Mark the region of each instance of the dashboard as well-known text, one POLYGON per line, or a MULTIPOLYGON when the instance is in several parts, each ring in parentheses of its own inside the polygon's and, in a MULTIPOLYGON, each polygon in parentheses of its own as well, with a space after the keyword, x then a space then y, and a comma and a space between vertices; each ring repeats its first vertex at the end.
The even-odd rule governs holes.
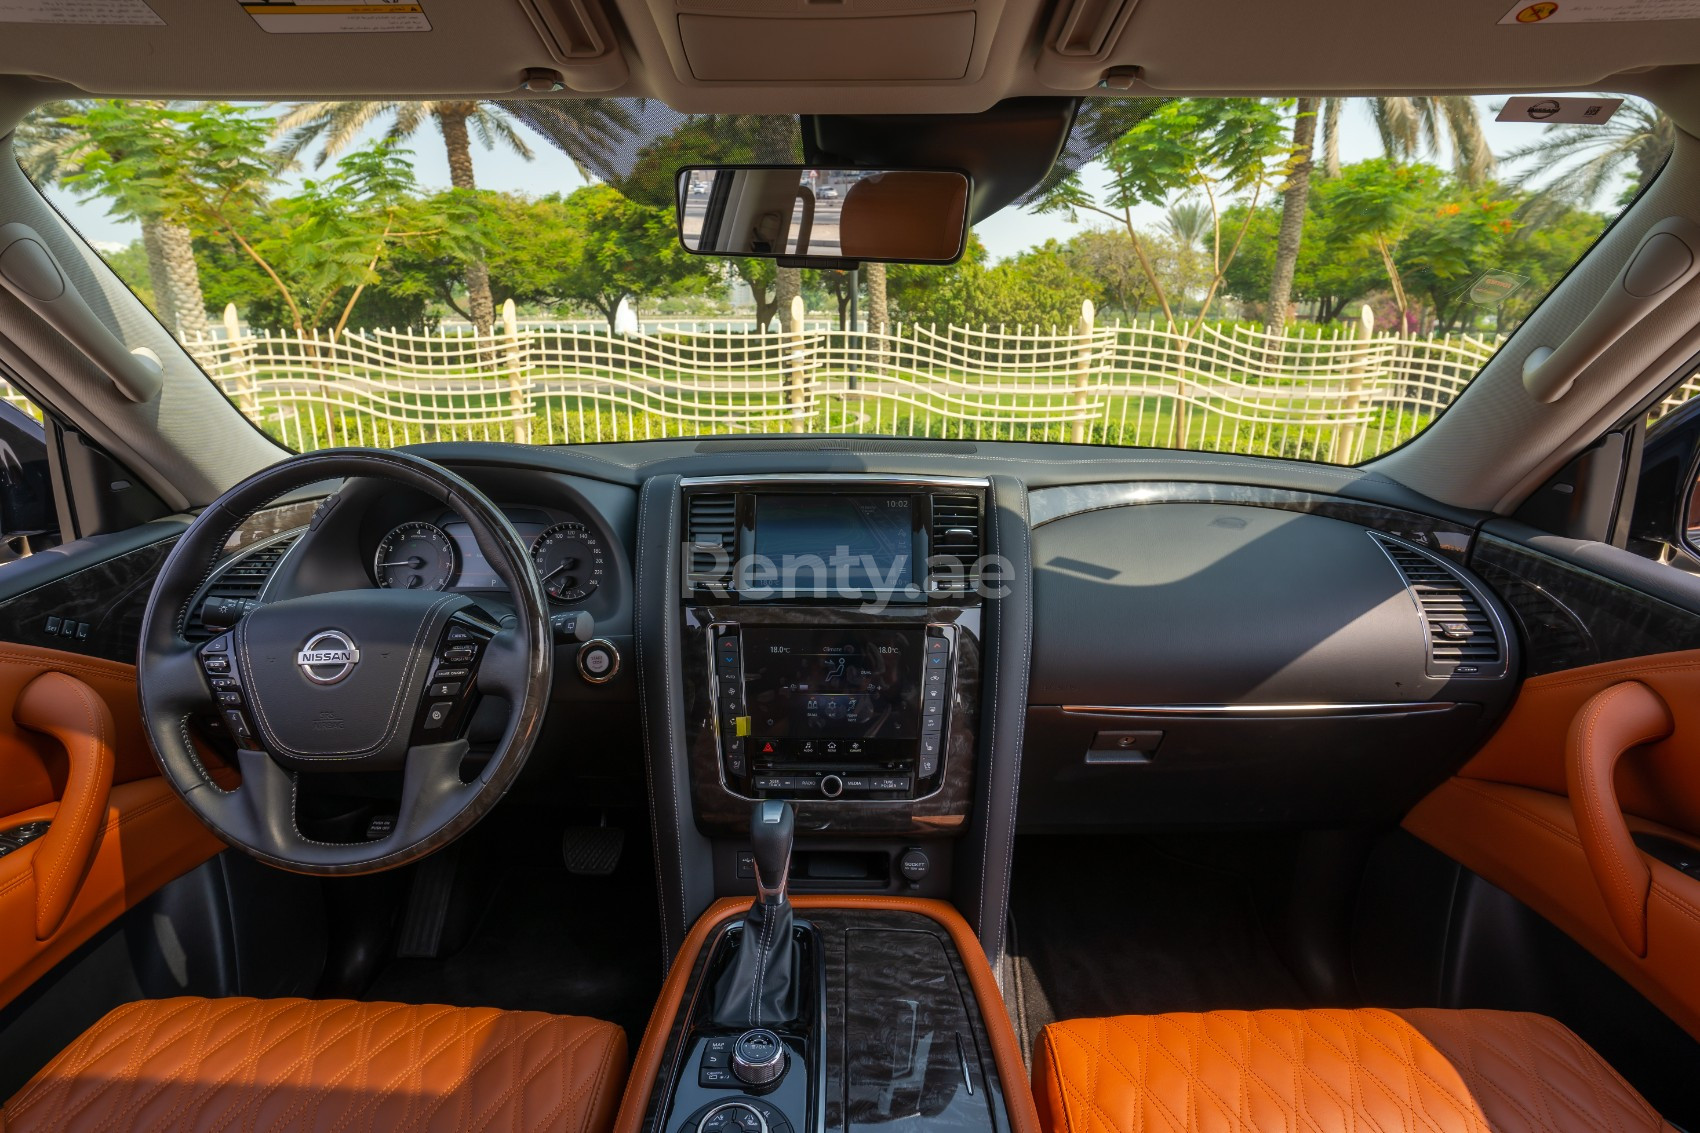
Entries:
MULTIPOLYGON (((673 747, 650 773, 674 775, 695 827, 714 838, 735 838, 754 798, 796 802, 801 830, 925 837, 971 820, 989 747, 1019 738, 1021 822, 1030 829, 1102 828, 1185 822, 1276 824, 1386 819, 1466 758, 1499 717, 1518 680, 1517 641, 1500 598, 1466 567, 1474 522, 1345 471, 1214 458, 1056 452, 1020 446, 919 443, 852 452, 763 441, 642 442, 577 450, 467 444, 422 448, 496 501, 526 546, 556 610, 587 615, 612 653, 615 678, 600 684, 579 658, 581 642, 557 637, 556 698, 578 704, 558 721, 562 748, 640 751, 642 728, 664 722, 673 747), (963 580, 1009 571, 998 594, 963 580), (996 684, 1023 709, 995 715, 996 684)), ((444 502, 382 482, 341 484, 266 582, 266 600, 331 589, 398 588, 467 593, 501 617, 507 593, 465 524, 444 502)))

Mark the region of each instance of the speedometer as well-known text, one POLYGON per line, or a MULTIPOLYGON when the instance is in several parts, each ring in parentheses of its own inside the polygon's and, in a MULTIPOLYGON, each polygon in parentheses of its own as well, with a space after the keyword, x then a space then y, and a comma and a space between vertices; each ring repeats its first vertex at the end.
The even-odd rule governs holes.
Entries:
POLYGON ((583 601, 595 591, 604 577, 605 555, 598 537, 581 522, 569 521, 556 524, 543 531, 532 545, 532 555, 535 566, 550 599, 563 603, 583 601))
POLYGON ((389 532, 379 544, 374 563, 374 576, 380 587, 399 589, 443 590, 454 575, 458 562, 456 545, 442 529, 428 522, 415 521, 402 524, 389 532))

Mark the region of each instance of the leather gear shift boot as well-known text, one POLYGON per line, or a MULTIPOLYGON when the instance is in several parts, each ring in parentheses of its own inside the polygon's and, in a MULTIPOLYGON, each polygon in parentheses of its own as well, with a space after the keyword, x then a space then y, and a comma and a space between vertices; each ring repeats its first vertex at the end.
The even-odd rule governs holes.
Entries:
POLYGON ((716 1026, 730 1028, 783 1027, 797 1019, 800 976, 793 930, 793 916, 791 904, 783 899, 775 903, 755 901, 745 916, 742 935, 731 965, 724 971, 715 989, 713 1016, 716 1026))

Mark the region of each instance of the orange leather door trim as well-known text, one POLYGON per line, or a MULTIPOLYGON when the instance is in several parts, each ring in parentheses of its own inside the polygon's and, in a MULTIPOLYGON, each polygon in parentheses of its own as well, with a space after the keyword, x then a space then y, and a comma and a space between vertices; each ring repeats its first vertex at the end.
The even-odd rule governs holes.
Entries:
MULTIPOLYGON (((167 883, 197 867, 225 848, 186 808, 163 778, 156 777, 113 786, 93 859, 58 931, 45 941, 35 938, 36 897, 34 857, 39 851, 39 841, 0 859, 0 1006, 4 1006, 67 955, 129 909, 167 883)), ((56 817, 56 803, 0 819, 7 826, 56 817)))
MULTIPOLYGON (((913 912, 929 917, 947 930, 964 964, 991 1043, 1013 1133, 1043 1133, 1014 1028, 1000 990, 975 933, 953 906, 941 900, 901 897, 801 895, 790 898, 797 909, 861 909, 913 912)), ((632 1066, 613 1133, 639 1133, 650 1096, 658 1081, 669 1032, 682 1003, 698 954, 717 928, 746 911, 750 898, 728 898, 717 901, 693 925, 672 964, 632 1066)))
POLYGON ((1414 807, 1403 823, 1410 832, 1533 908, 1595 954, 1692 1034, 1700 1033, 1700 882, 1639 852, 1630 839, 1635 832, 1655 833, 1700 848, 1700 651, 1685 651, 1585 667, 1529 679, 1500 729, 1461 771, 1414 807))
POLYGON ((35 929, 37 940, 46 940, 60 928, 91 864, 112 788, 114 727, 109 707, 85 682, 61 672, 45 672, 23 689, 12 714, 18 724, 53 737, 64 748, 68 763, 66 787, 49 830, 36 841, 32 860, 36 892, 35 929))
POLYGON ((18 726, 11 711, 29 683, 45 672, 60 672, 76 678, 93 689, 108 706, 113 720, 114 783, 123 783, 157 776, 159 771, 140 719, 134 666, 65 652, 10 643, 0 643, 0 817, 56 801, 65 787, 64 757, 59 745, 47 737, 18 726))
POLYGON ((43 819, 52 823, 49 833, 0 859, 0 1007, 10 1002, 65 957, 147 896, 225 848, 185 807, 159 773, 140 721, 133 666, 53 650, 0 643, 0 830, 43 819))
POLYGON ((1607 909, 1626 947, 1638 957, 1647 955, 1647 903, 1652 874, 1634 842, 1618 803, 1614 776, 1619 760, 1628 750, 1669 736, 1674 723, 1663 699, 1641 682, 1626 680, 1592 696, 1577 715, 1566 742, 1567 788, 1582 848, 1607 909))

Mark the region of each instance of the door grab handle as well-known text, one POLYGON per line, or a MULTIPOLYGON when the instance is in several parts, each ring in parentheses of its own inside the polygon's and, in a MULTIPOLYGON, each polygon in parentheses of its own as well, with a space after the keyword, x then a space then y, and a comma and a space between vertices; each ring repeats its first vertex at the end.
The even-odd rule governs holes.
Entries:
POLYGON ((1556 347, 1540 346, 1526 356, 1522 376, 1525 388, 1538 402, 1552 403, 1567 395, 1578 377, 1616 342, 1625 329, 1677 294, 1700 270, 1700 226, 1687 218, 1672 216, 1654 225, 1597 304, 1556 347))
POLYGON ((1620 757, 1629 749, 1667 737, 1675 727, 1667 703, 1647 685, 1632 680, 1609 686, 1588 700, 1572 722, 1566 742, 1566 777, 1568 793, 1583 851, 1609 914, 1626 947, 1640 958, 1647 953, 1647 908, 1652 873, 1634 842, 1615 793, 1614 772, 1620 757))
POLYGON ((156 354, 145 347, 129 351, 115 333, 93 312, 72 281, 59 267, 40 235, 30 226, 16 222, 0 225, 0 283, 94 363, 126 398, 137 403, 150 400, 162 385, 163 368, 156 354))
POLYGON ((64 747, 69 765, 64 792, 48 831, 36 841, 32 866, 36 884, 35 938, 49 940, 63 923, 93 859, 106 823, 114 763, 114 725, 107 703, 85 683, 67 674, 49 671, 36 677, 22 690, 14 706, 14 720, 22 727, 48 735, 64 747))

